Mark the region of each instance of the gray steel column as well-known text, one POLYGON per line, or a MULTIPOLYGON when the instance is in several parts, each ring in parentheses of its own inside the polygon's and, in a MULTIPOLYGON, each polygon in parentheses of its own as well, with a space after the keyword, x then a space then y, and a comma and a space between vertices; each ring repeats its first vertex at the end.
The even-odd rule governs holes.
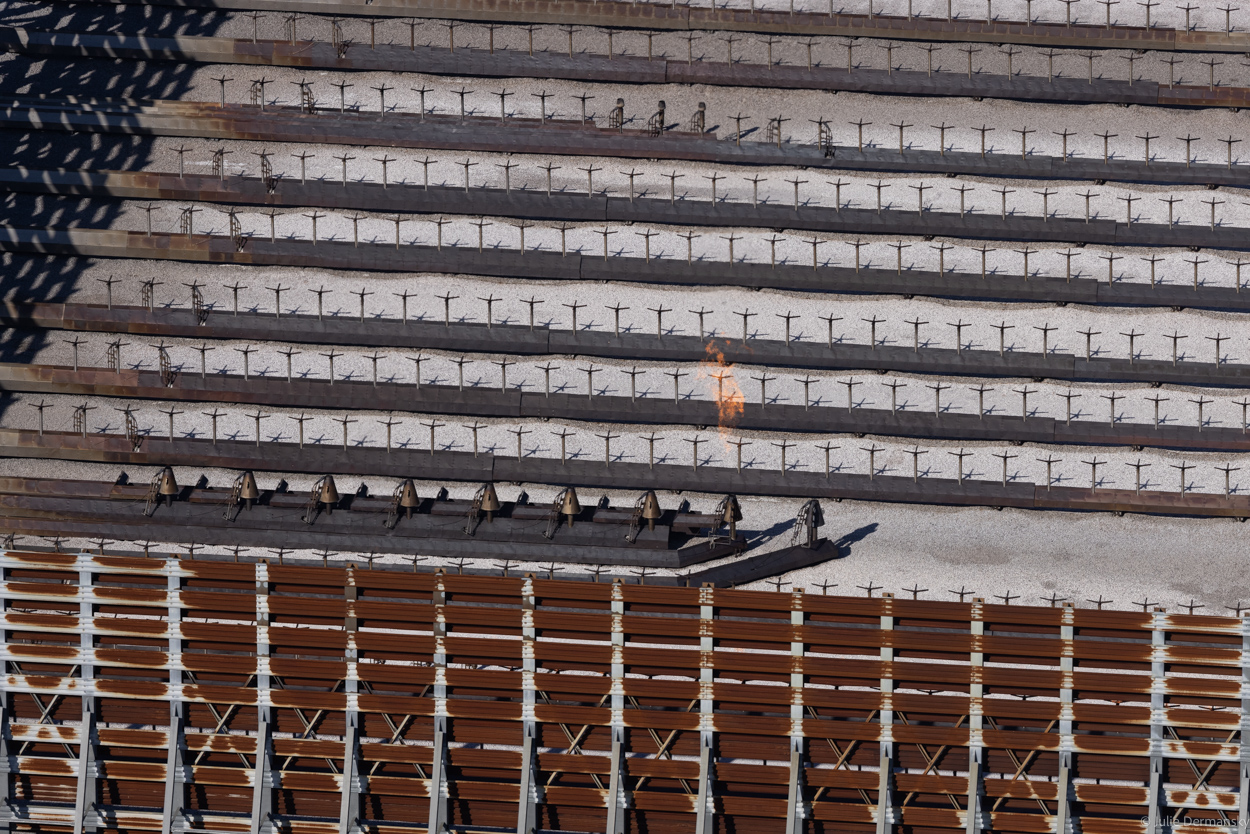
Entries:
MULTIPOLYGON (((11 719, 11 703, 12 693, 0 688, 0 830, 10 831, 13 817, 11 807, 14 798, 10 758, 12 754, 10 725, 11 719)), ((7 658, 7 631, 0 627, 0 680, 8 680, 9 671, 7 658)), ((0 597, 0 621, 3 621, 7 613, 7 599, 0 597)), ((0 563, 0 587, 8 580, 7 567, 0 563)), ((8 556, 6 551, 0 551, 0 555, 8 556)))
POLYGON ((805 738, 803 722, 804 718, 805 644, 802 633, 805 626, 805 615, 803 610, 804 590, 796 587, 791 594, 791 616, 790 623, 792 632, 790 690, 791 697, 790 714, 790 752, 786 834, 802 834, 804 827, 803 822, 810 813, 804 797, 805 738))
POLYGON ((1242 635, 1241 664, 1242 675, 1240 699, 1239 779, 1238 834, 1246 834, 1250 829, 1250 612, 1242 614, 1241 631, 1242 635))
POLYGON ((1167 798, 1163 787, 1165 775, 1165 764, 1163 754, 1163 734, 1166 721, 1166 710, 1164 690, 1166 686, 1165 664, 1163 657, 1166 650, 1166 609, 1155 607, 1151 616, 1151 668, 1150 707, 1150 764, 1148 788, 1148 832, 1162 831, 1161 827, 1166 817, 1167 798))
POLYGON ((432 658, 434 673, 433 697, 434 701, 434 727, 431 777, 428 784, 429 801, 428 834, 443 834, 447 824, 448 815, 447 762, 447 730, 446 639, 447 629, 445 614, 446 594, 442 570, 435 574, 431 603, 433 607, 432 635, 434 644, 432 658))
POLYGON ((696 834, 713 834, 715 827, 715 801, 713 789, 713 771, 715 763, 715 719, 713 686, 715 665, 713 629, 714 617, 714 587, 706 582, 700 589, 700 668, 699 691, 700 716, 699 779, 696 812, 696 834))
POLYGON ((1060 676, 1059 749, 1059 772, 1056 823, 1056 834, 1070 834, 1075 830, 1071 805, 1073 756, 1075 752, 1073 729, 1074 623, 1075 605, 1066 601, 1062 606, 1060 631, 1061 647, 1059 661, 1060 676))
POLYGON ((623 834, 625 827, 625 810, 628 805, 628 795, 625 784, 624 757, 626 743, 624 721, 624 696, 623 691, 624 669, 623 651, 624 647, 623 617, 624 611, 623 586, 618 578, 612 584, 611 617, 611 731, 612 735, 607 822, 606 834, 623 834))
POLYGON ((1072 753, 1068 751, 1062 751, 1059 755, 1059 765, 1056 822, 1055 831, 1059 834, 1071 834, 1076 830, 1072 813, 1071 803, 1072 793, 1072 753))
POLYGON ((987 826, 986 814, 983 809, 984 787, 984 741, 983 737, 984 655, 982 651, 984 632, 984 598, 973 597, 970 618, 971 651, 969 657, 969 756, 967 804, 965 834, 975 834, 987 826))
POLYGON ((346 701, 343 763, 341 775, 341 798, 339 818, 339 834, 350 834, 357 829, 361 777, 359 768, 358 657, 356 641, 357 621, 355 606, 357 595, 353 565, 347 568, 347 584, 344 589, 346 612, 344 624, 345 640, 344 658, 346 667, 344 685, 346 701))
POLYGON ((167 615, 170 710, 166 771, 162 812, 162 831, 169 834, 180 831, 184 828, 183 812, 185 800, 185 784, 187 775, 184 769, 184 756, 185 705, 181 698, 182 678, 181 600, 181 568, 177 559, 166 560, 167 582, 167 615))
MULTIPOLYGON (((880 660, 882 664, 882 673, 879 684, 880 696, 879 724, 880 728, 879 756, 880 770, 876 819, 876 834, 891 834, 895 822, 893 766, 894 762, 894 742, 892 737, 894 680, 892 667, 895 657, 893 647, 883 646, 880 650, 880 660)), ((890 593, 882 593, 882 615, 880 619, 880 631, 892 633, 895 619, 892 614, 894 596, 890 593)))
POLYGON ((268 600, 270 583, 267 563, 262 561, 255 564, 256 586, 256 683, 258 718, 254 772, 252 808, 250 827, 251 834, 263 834, 272 830, 271 820, 273 783, 278 775, 272 771, 271 708, 271 681, 269 657, 269 637, 268 630, 271 618, 268 600))
POLYGON ((537 826, 537 807, 543 798, 537 770, 537 751, 535 707, 536 699, 536 665, 535 648, 536 630, 534 618, 535 608, 534 581, 533 574, 526 574, 522 588, 522 736, 522 756, 519 779, 517 834, 532 834, 537 826))
POLYGON ((97 827, 95 806, 97 793, 97 782, 95 744, 97 710, 95 701, 94 674, 93 580, 92 557, 84 554, 78 557, 79 568, 78 581, 80 645, 81 726, 73 830, 74 834, 95 831, 97 827))

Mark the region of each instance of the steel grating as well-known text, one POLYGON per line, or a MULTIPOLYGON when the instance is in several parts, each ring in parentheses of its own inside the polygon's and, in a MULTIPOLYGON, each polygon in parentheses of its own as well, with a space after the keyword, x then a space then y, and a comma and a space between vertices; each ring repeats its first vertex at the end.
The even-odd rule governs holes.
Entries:
POLYGON ((851 832, 1087 832, 1207 831, 1245 819, 1250 773, 1242 738, 1250 713, 1242 683, 1250 663, 1250 618, 1042 607, 764 592, 378 570, 5 551, 0 556, 4 617, 2 706, 5 820, 11 830, 76 831, 386 832, 460 830, 851 832))

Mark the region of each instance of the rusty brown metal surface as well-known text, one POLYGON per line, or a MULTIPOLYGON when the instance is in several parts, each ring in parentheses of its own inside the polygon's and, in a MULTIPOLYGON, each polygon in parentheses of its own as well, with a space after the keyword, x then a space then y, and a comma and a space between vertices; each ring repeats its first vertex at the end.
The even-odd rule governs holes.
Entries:
POLYGON ((3 778, 13 813, 55 833, 76 827, 66 804, 80 788, 79 754, 89 747, 95 776, 84 783, 87 824, 105 830, 160 831, 163 810, 179 829, 238 830, 252 808, 290 834, 322 834, 343 825, 365 831, 422 830, 434 811, 451 827, 514 831, 528 773, 535 824, 544 830, 603 831, 616 802, 625 831, 692 832, 701 784, 717 831, 784 832, 790 816, 804 834, 874 831, 880 815, 914 832, 966 830, 968 797, 975 796, 987 830, 1015 834, 1053 831, 1060 814, 1082 832, 1147 834, 1152 720, 1168 740, 1160 747, 1160 812, 1235 826, 1239 820, 1243 665, 1250 618, 988 604, 837 596, 544 579, 532 576, 490 577, 343 566, 10 551, 0 551, 4 741, 11 765, 3 778), (272 775, 273 791, 254 791, 256 770, 272 775), (787 806, 787 785, 796 785, 801 817, 787 806), (974 777, 967 768, 974 748, 984 765, 974 777), (163 809, 162 783, 169 784, 173 807, 163 809), (1151 715, 1151 692, 1162 693, 1162 708, 1151 715), (77 721, 93 715, 90 735, 77 721))
MULTIPOLYGON (((721 30, 794 35, 988 43, 1080 48, 1107 48, 1239 53, 1250 51, 1250 36, 1243 32, 1230 33, 1125 26, 968 19, 946 20, 932 17, 855 14, 734 9, 714 4, 709 8, 688 4, 632 3, 619 0, 361 0, 355 3, 338 0, 146 0, 146 5, 346 16, 455 20, 494 23, 543 24, 667 30, 721 30)), ((94 0, 106 6, 122 0, 94 0)))

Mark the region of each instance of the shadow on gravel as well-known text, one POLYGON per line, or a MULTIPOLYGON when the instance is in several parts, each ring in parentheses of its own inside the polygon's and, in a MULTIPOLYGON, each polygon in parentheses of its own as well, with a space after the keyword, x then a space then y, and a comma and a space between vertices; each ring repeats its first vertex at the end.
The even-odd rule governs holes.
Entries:
MULTIPOLYGON (((41 60, 15 53, 0 55, 0 99, 12 96, 86 96, 147 99, 181 97, 188 88, 194 66, 99 59, 41 60)), ((85 5, 72 7, 55 4, 15 2, 0 6, 0 26, 18 26, 47 31, 212 36, 225 19, 219 13, 146 6, 85 5)), ((41 168, 142 169, 149 163, 154 137, 93 134, 70 134, 60 131, 0 130, 3 164, 41 168)), ((3 254, 0 261, 4 299, 53 301, 65 298, 80 285, 88 259, 3 254)), ((0 223, 18 226, 110 226, 119 212, 115 202, 5 194, 0 201, 0 223)), ((28 362, 43 345, 46 334, 9 330, 0 332, 0 362, 28 362)), ((122 298, 137 297, 138 289, 120 288, 122 298)), ((8 398, 0 400, 0 410, 10 406, 8 398)), ((104 286, 96 286, 97 295, 103 298, 104 286)))

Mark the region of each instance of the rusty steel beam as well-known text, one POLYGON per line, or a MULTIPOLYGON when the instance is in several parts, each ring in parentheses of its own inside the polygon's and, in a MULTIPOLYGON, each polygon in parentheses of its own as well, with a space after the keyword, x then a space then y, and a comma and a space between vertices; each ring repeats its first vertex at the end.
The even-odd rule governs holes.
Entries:
POLYGON ((1232 287, 1187 288, 1178 284, 1147 285, 1125 282, 1110 285, 1094 280, 1031 276, 1028 281, 1013 282, 1010 276, 987 274, 986 279, 971 273, 902 272, 863 269, 741 263, 685 262, 675 259, 623 257, 597 258, 592 256, 491 249, 480 253, 471 248, 339 242, 269 241, 259 238, 206 235, 159 234, 97 229, 32 229, 0 226, 0 250, 31 255, 166 260, 191 262, 405 272, 436 272, 550 280, 620 281, 677 285, 719 285, 878 295, 884 293, 1016 302, 1054 302, 1136 307, 1168 307, 1250 311, 1250 295, 1232 287))
POLYGON ((94 462, 122 466, 185 466, 273 472, 327 473, 476 483, 505 481, 611 489, 705 492, 711 482, 725 493, 939 505, 1236 518, 1250 518, 1250 496, 1081 488, 989 481, 850 474, 840 472, 768 471, 708 466, 694 468, 676 465, 576 460, 522 459, 492 455, 408 449, 314 446, 301 449, 294 443, 186 439, 142 438, 137 449, 125 435, 63 433, 0 429, 0 456, 94 462))
POLYGON ((16 29, 0 31, 0 47, 12 52, 56 58, 101 57, 117 60, 280 66, 347 71, 407 72, 459 77, 547 78, 606 83, 676 84, 775 89, 804 89, 886 95, 1006 99, 1064 104, 1112 104, 1193 108, 1241 108, 1250 104, 1250 88, 1164 84, 1143 79, 1131 82, 1097 78, 1093 82, 1067 77, 1000 76, 992 73, 965 74, 947 71, 845 69, 835 66, 762 65, 739 62, 731 64, 711 60, 689 61, 580 53, 572 57, 547 51, 535 56, 522 51, 469 49, 449 50, 426 46, 412 48, 389 44, 367 48, 363 45, 343 46, 311 41, 285 42, 185 36, 166 38, 114 34, 56 33, 16 29))
MULTIPOLYGON (((720 423, 720 406, 714 399, 685 399, 677 403, 667 398, 532 392, 452 385, 376 382, 366 380, 292 379, 215 373, 207 376, 177 371, 168 378, 154 371, 0 363, 0 391, 62 395, 128 398, 149 401, 249 404, 285 408, 388 411, 403 414, 491 417, 525 421, 553 419, 640 425, 708 426, 720 423)), ((1224 427, 1155 426, 1128 422, 1065 421, 1057 418, 949 413, 864 407, 844 408, 828 405, 766 404, 744 399, 731 428, 736 431, 777 431, 804 434, 840 434, 1041 444, 1145 447, 1217 452, 1250 452, 1250 430, 1224 427)))
POLYGON ((1237 250, 1247 247, 1243 231, 1234 228, 1140 222, 1129 224, 1111 220, 1013 215, 1004 219, 992 213, 919 212, 898 208, 879 211, 838 206, 790 206, 774 203, 713 203, 701 200, 670 200, 659 196, 617 197, 561 194, 550 196, 540 191, 485 187, 469 190, 448 186, 420 187, 408 184, 300 182, 278 178, 268 180, 234 177, 227 181, 216 177, 156 172, 96 172, 13 168, 0 171, 0 190, 63 196, 173 201, 296 208, 358 209, 395 215, 490 216, 535 220, 630 224, 644 222, 658 225, 774 229, 861 235, 889 235, 1123 246, 1237 250))
POLYGON ((540 325, 532 330, 523 325, 387 318, 372 316, 363 324, 351 315, 325 318, 290 312, 280 317, 242 310, 237 315, 222 309, 205 310, 203 321, 193 311, 160 305, 151 309, 120 304, 28 303, 9 300, 0 303, 0 325, 16 328, 91 333, 125 333, 147 337, 162 336, 196 339, 440 350, 452 352, 538 356, 564 354, 658 362, 703 362, 715 355, 726 365, 763 366, 985 377, 1021 377, 1078 382, 1126 382, 1236 388, 1250 387, 1250 366, 1229 361, 1218 364, 1191 360, 1115 359, 1051 352, 1044 355, 1022 350, 1003 353, 975 348, 908 348, 904 346, 850 344, 832 340, 789 341, 754 336, 745 342, 728 337, 665 335, 562 330, 540 325))
MULTIPOLYGON (((545 24, 674 31, 700 30, 903 40, 970 42, 1068 48, 1097 48, 1236 53, 1250 51, 1250 36, 1242 32, 1231 33, 1134 26, 967 19, 957 20, 921 16, 867 15, 800 11, 749 10, 712 5, 711 9, 689 4, 629 3, 617 0, 397 0, 345 4, 339 0, 143 0, 146 5, 321 15, 466 21, 487 24, 545 24)), ((103 5, 126 5, 120 0, 92 0, 103 5)))
POLYGON ((701 161, 740 165, 788 165, 814 168, 1058 180, 1101 180, 1139 183, 1245 187, 1250 185, 1250 168, 1243 165, 1126 160, 1031 155, 1025 160, 1014 154, 909 150, 901 154, 883 148, 806 145, 796 142, 773 143, 719 139, 712 133, 699 134, 671 130, 658 137, 645 130, 611 130, 574 120, 467 117, 390 112, 385 119, 364 112, 315 109, 311 112, 292 107, 227 104, 224 108, 214 103, 101 99, 11 97, 0 111, 0 127, 304 143, 313 135, 321 143, 405 148, 701 161))

